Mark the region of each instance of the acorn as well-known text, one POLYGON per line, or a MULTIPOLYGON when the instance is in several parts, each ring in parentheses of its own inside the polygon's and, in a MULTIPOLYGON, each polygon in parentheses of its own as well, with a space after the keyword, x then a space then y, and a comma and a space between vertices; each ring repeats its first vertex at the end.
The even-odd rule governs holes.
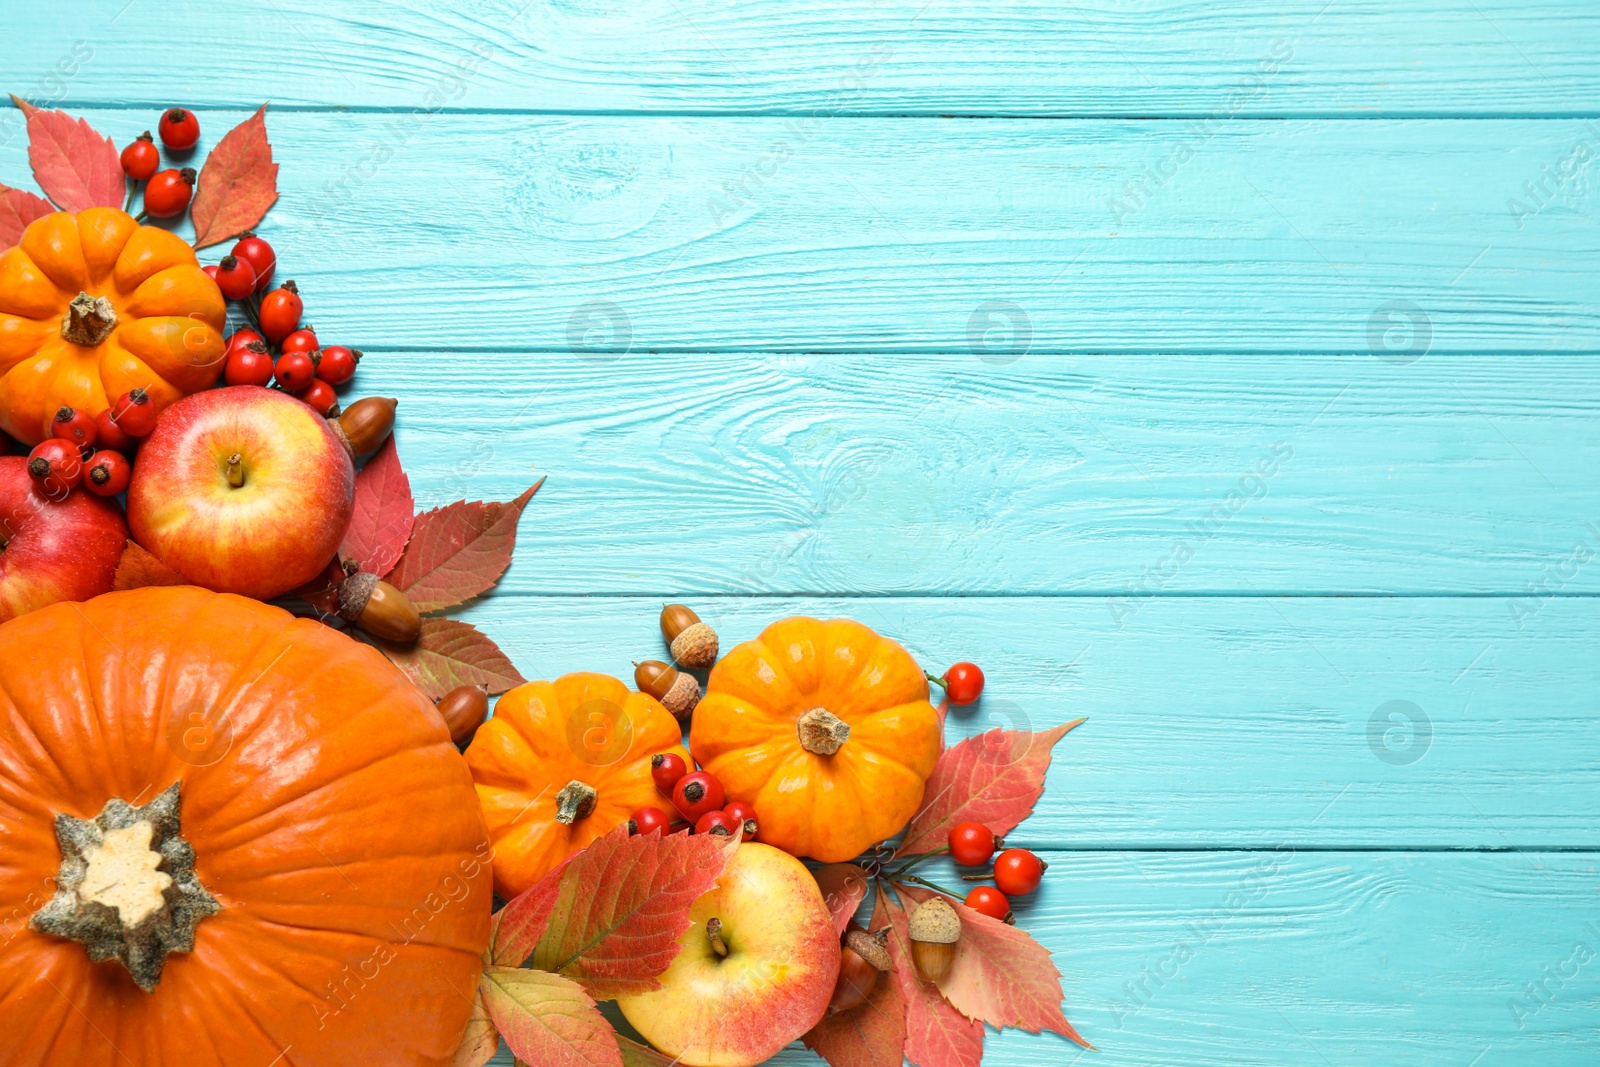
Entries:
POLYGON ((960 933, 960 918, 944 897, 934 896, 921 904, 912 915, 909 922, 909 930, 915 967, 923 979, 936 983, 948 973, 953 962, 956 946, 960 933))
POLYGON ((708 669, 716 662, 719 646, 717 634, 709 625, 701 621, 694 611, 682 604, 670 604, 663 607, 660 617, 660 627, 668 643, 671 656, 677 663, 693 668, 708 669))
POLYGON ((865 1001, 874 991, 882 975, 893 967, 887 947, 888 928, 870 934, 852 922, 846 933, 841 953, 841 968, 829 1006, 830 1013, 838 1013, 850 1010, 865 1001))
POLYGON ((376 450, 391 435, 398 400, 392 398, 366 397, 356 401, 335 418, 326 420, 330 429, 344 446, 353 460, 376 450))
POLYGON ((345 578, 338 587, 338 614, 373 636, 396 643, 412 644, 420 637, 421 621, 419 612, 403 592, 369 572, 356 572, 345 578))
POLYGON ((470 738, 487 717, 488 705, 488 691, 485 685, 464 685, 451 690, 438 701, 436 705, 450 730, 452 741, 458 745, 470 738))
POLYGON ((699 683, 694 677, 660 661, 648 660, 635 663, 635 682, 638 690, 655 698, 680 721, 687 721, 701 698, 702 692, 699 683))

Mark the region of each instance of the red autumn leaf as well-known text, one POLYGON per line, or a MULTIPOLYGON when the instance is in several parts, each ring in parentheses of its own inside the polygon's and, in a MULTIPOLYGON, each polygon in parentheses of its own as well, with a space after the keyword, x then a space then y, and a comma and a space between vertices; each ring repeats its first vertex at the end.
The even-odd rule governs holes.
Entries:
POLYGON ((630 1040, 619 1035, 617 1041, 622 1057, 624 1067, 677 1067, 682 1061, 659 1052, 648 1046, 630 1040))
POLYGON ((532 954, 531 965, 578 980, 592 997, 607 999, 660 989, 657 979, 679 952, 678 938, 690 927, 690 905, 715 884, 737 844, 737 836, 725 839, 712 835, 651 834, 630 836, 624 823, 577 854, 562 871, 552 919, 532 954))
MULTIPOLYGON (((866 1001, 845 1012, 828 1014, 802 1039, 804 1044, 834 1067, 900 1067, 906 1039, 906 1001, 899 982, 887 975, 882 977, 866 1001)), ((879 909, 874 912, 871 928, 875 930, 889 924, 887 910, 879 909)))
POLYGON ((54 213, 55 209, 48 201, 34 194, 0 185, 0 252, 19 243, 26 227, 38 218, 54 213))
POLYGON ((874 915, 886 914, 891 931, 889 946, 894 965, 891 976, 898 984, 906 1005, 904 1056, 918 1067, 979 1067, 983 1049, 983 1023, 966 1018, 944 998, 935 986, 923 981, 917 973, 911 953, 907 915, 899 905, 891 901, 880 886, 877 891, 874 915))
POLYGON ((512 900, 495 915, 488 960, 496 965, 521 966, 529 957, 547 929, 559 895, 563 874, 574 857, 569 856, 532 886, 512 900))
POLYGON ((453 689, 463 685, 487 685, 491 695, 503 693, 525 681, 512 663, 490 638, 470 625, 453 619, 432 618, 423 620, 421 637, 414 645, 401 645, 374 639, 374 644, 430 698, 437 700, 453 689))
POLYGON ((1066 733, 1085 720, 1080 719, 1041 733, 995 729, 964 741, 944 751, 926 785, 922 807, 911 822, 897 853, 908 856, 923 853, 945 845, 950 827, 962 821, 976 821, 985 824, 998 836, 1010 831, 1030 814, 1043 791, 1052 748, 1066 733))
POLYGON ((33 109, 28 112, 29 158, 36 179, 47 197, 62 210, 76 212, 92 207, 122 207, 126 193, 125 176, 121 168, 119 154, 112 141, 98 133, 83 119, 75 119, 63 112, 33 109))
POLYGON ((42 110, 15 94, 8 94, 11 100, 16 107, 23 112, 25 118, 40 110, 42 110))
MULTIPOLYGON (((950 971, 937 985, 948 1001, 966 1017, 985 1022, 997 1028, 1012 1027, 1035 1033, 1052 1030, 1087 1048, 1091 1047, 1075 1030, 1063 1015, 1060 976, 1047 949, 1021 929, 977 912, 956 901, 949 901, 961 920, 961 935, 950 971)), ((919 903, 936 894, 930 891, 897 884, 895 889, 905 897, 919 903)))
POLYGON ((387 580, 405 593, 423 614, 457 606, 493 587, 511 562, 518 521, 530 498, 543 483, 543 479, 510 503, 461 501, 416 516, 409 543, 387 580))
POLYGON ((473 1007, 467 1026, 450 1067, 484 1067, 499 1051, 500 1037, 489 1014, 481 985, 475 996, 473 1007))
POLYGON ((399 559, 410 536, 415 515, 415 507, 408 479, 400 464, 392 435, 356 476, 355 483, 354 513, 339 554, 343 559, 356 561, 362 570, 381 575, 388 573, 399 559))
POLYGON ((154 586, 190 585, 190 581, 131 540, 126 545, 115 575, 113 588, 119 591, 154 586))
POLYGON ((263 105, 256 113, 227 133, 210 152, 200 173, 190 213, 196 230, 194 247, 198 249, 230 240, 258 224, 277 198, 276 178, 278 171, 266 133, 263 105))
POLYGON ((518 1060, 547 1067, 623 1067, 613 1028, 581 987, 569 979, 542 971, 493 966, 485 968, 481 986, 490 1017, 509 1047, 518 1060))
POLYGON ((817 868, 813 873, 832 916, 836 931, 842 935, 864 898, 870 882, 865 871, 857 865, 848 863, 836 863, 817 868))

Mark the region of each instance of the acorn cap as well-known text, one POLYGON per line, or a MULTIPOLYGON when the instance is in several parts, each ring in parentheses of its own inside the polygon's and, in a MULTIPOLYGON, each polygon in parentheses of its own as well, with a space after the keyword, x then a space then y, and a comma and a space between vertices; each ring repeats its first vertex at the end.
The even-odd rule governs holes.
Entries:
POLYGON ((912 941, 937 944, 953 944, 959 940, 961 925, 957 913, 943 897, 935 896, 920 904, 909 920, 909 935, 912 941))
POLYGON ((845 935, 845 947, 855 952, 880 972, 886 972, 892 969, 892 961, 887 946, 888 929, 885 928, 875 933, 869 933, 857 926, 852 925, 845 935))
POLYGON ((380 578, 376 574, 369 572, 358 572, 346 578, 338 587, 338 615, 349 622, 357 622, 366 608, 372 592, 380 578))
POLYGON ((691 667, 708 668, 714 664, 717 658, 719 646, 717 635, 711 626, 703 622, 698 622, 685 629, 671 640, 669 648, 674 661, 691 667))
POLYGON ((702 696, 700 685, 694 677, 680 671, 671 686, 661 698, 661 704, 680 721, 690 718, 694 709, 698 704, 702 696))

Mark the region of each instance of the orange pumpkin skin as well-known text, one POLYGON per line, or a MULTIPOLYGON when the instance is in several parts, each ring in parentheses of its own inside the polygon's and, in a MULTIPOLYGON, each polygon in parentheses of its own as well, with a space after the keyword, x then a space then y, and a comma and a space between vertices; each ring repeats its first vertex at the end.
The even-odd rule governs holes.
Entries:
POLYGON ((658 753, 674 753, 687 760, 677 720, 654 697, 631 691, 616 678, 596 673, 571 673, 552 682, 534 681, 510 690, 499 699, 492 717, 479 728, 466 754, 494 848, 494 891, 508 900, 525 891, 561 862, 628 819, 639 807, 652 806, 671 814, 673 804, 655 790, 649 757, 658 753), (565 825, 557 821, 557 793, 574 780, 592 786, 598 795, 592 813, 565 825))
POLYGON ((226 303, 215 283, 202 272, 193 250, 180 237, 158 227, 140 226, 122 210, 94 208, 75 214, 57 211, 28 225, 18 245, 0 254, 0 428, 32 446, 49 435, 49 423, 59 407, 70 406, 96 416, 133 387, 146 389, 159 409, 215 383, 223 367, 226 303), (75 343, 62 336, 71 301, 81 293, 109 300, 117 320, 104 339, 94 344, 75 343))
POLYGON ((761 840, 794 854, 828 862, 844 862, 902 830, 921 804, 925 785, 941 751, 941 726, 921 668, 903 647, 857 622, 793 617, 769 625, 756 640, 737 645, 713 667, 705 695, 695 710, 690 739, 695 760, 721 780, 728 798, 752 804, 759 813, 761 840), (849 738, 830 756, 803 748, 796 729, 800 718, 815 707, 831 713, 850 727, 849 738))
POLYGON ((128 1063, 212 1067, 277 1063, 307 1067, 449 1065, 467 1022, 489 932, 491 901, 488 843, 467 770, 434 708, 382 655, 323 626, 254 601, 183 586, 107 594, 81 605, 57 604, 0 626, 0 1001, 0 1064, 12 1067, 125 1067, 128 1063), (193 951, 169 955, 155 991, 144 993, 116 960, 91 964, 83 944, 35 932, 28 922, 52 893, 62 856, 52 824, 57 812, 90 820, 115 796, 140 805, 180 781, 182 836, 194 847, 196 874, 222 908, 198 923, 193 951))

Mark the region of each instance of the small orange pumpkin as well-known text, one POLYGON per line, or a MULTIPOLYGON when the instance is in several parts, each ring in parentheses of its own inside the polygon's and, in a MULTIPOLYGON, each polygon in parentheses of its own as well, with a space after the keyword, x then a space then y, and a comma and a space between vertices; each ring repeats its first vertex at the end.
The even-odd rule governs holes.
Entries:
POLYGON ((596 673, 571 673, 555 680, 529 682, 502 695, 491 718, 479 728, 466 754, 494 847, 495 892, 507 900, 523 892, 567 858, 628 819, 637 808, 652 806, 670 814, 673 804, 655 790, 650 756, 672 752, 687 760, 677 720, 653 697, 629 690, 619 679, 596 673))
POLYGON ((757 639, 735 647, 711 671, 707 692, 695 710, 690 739, 695 759, 722 782, 728 798, 752 804, 759 814, 761 840, 795 854, 827 862, 846 861, 903 829, 922 802, 924 787, 941 751, 941 723, 928 698, 928 684, 922 669, 902 646, 857 622, 794 617, 771 624, 757 639))
POLYGON ((216 284, 201 270, 193 250, 180 238, 162 228, 138 225, 127 213, 111 208, 93 208, 77 213, 57 212, 30 223, 17 246, 0 254, 0 429, 31 445, 49 436, 49 425, 57 410, 65 405, 97 415, 125 392, 142 387, 159 408, 214 384, 223 367, 226 303, 216 284))

